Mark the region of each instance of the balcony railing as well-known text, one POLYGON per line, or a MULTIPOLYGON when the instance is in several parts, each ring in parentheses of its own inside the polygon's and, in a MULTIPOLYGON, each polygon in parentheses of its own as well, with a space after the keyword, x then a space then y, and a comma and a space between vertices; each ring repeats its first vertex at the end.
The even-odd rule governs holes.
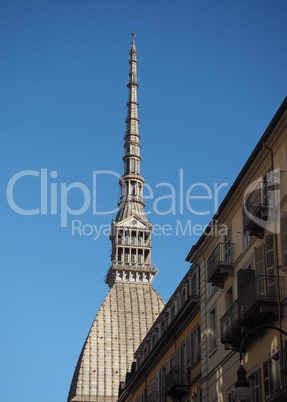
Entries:
POLYGON ((108 274, 109 273, 110 269, 117 270, 126 271, 130 271, 147 272, 156 273, 157 269, 155 264, 145 263, 134 263, 136 264, 130 263, 131 264, 121 261, 119 261, 113 260, 110 267, 108 270, 108 274))
POLYGON ((189 392, 188 379, 188 369, 184 367, 180 366, 174 366, 167 374, 165 378, 165 391, 166 395, 171 396, 178 396, 189 392))
POLYGON ((234 250, 234 244, 230 243, 218 243, 214 250, 208 259, 207 264, 207 280, 213 284, 218 285, 222 284, 222 281, 227 274, 233 275, 234 250))
POLYGON ((118 238, 117 242, 119 246, 120 245, 132 246, 149 247, 150 245, 150 239, 144 240, 141 238, 135 239, 137 238, 131 238, 126 237, 125 239, 123 238, 118 238))
POLYGON ((147 398, 147 402, 157 402, 161 401, 161 393, 157 391, 152 391, 154 392, 151 392, 149 396, 147 398))
POLYGON ((282 388, 273 394, 268 400, 268 402, 286 402, 287 398, 287 385, 284 385, 286 386, 282 388))
POLYGON ((253 219, 254 217, 259 219, 266 220, 268 212, 268 197, 269 195, 268 190, 267 183, 260 181, 256 186, 246 201, 244 206, 243 223, 244 230, 249 232, 251 235, 255 235, 261 238, 260 234, 264 229, 257 224, 253 219))
MULTIPOLYGON (((230 344, 237 347, 244 335, 241 332, 241 327, 244 323, 248 327, 262 324, 272 316, 277 315, 277 304, 278 300, 277 283, 277 277, 273 276, 264 276, 260 275, 255 277, 249 285, 227 311, 220 320, 221 332, 221 342, 230 344)), ((284 288, 283 277, 279 277, 280 301, 282 301, 284 297, 284 288)))

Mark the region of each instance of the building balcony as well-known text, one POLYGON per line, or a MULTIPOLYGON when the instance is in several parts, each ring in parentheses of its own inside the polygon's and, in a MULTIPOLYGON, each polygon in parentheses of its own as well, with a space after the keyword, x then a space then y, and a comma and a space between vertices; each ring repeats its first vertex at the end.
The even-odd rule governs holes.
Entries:
POLYGON ((157 391, 152 391, 154 392, 151 392, 149 396, 147 398, 147 402, 157 402, 161 401, 161 393, 157 391))
POLYGON ((211 283, 215 286, 219 286, 219 287, 223 288, 224 283, 224 279, 226 275, 234 275, 233 261, 234 263, 234 244, 228 243, 218 243, 214 250, 210 256, 207 261, 207 281, 211 283))
POLYGON ((179 398, 185 394, 189 393, 188 376, 188 369, 184 367, 180 366, 174 366, 167 374, 165 378, 165 394, 170 397, 179 398))
POLYGON ((154 273, 158 270, 157 269, 155 264, 147 263, 132 263, 114 260, 114 262, 113 260, 109 269, 115 270, 130 271, 146 272, 150 272, 154 273))
POLYGON ((243 225, 244 231, 249 232, 249 235, 254 235, 260 238, 263 238, 264 227, 257 222, 256 223, 256 218, 262 220, 266 220, 268 215, 268 195, 267 184, 262 181, 260 181, 247 199, 244 206, 243 219, 243 225))
MULTIPOLYGON (((235 348, 239 347, 241 341, 248 330, 255 326, 259 326, 267 323, 275 319, 278 315, 277 307, 278 303, 277 277, 273 276, 261 276, 256 276, 222 317, 220 321, 221 341, 224 344, 228 344, 235 348)), ((282 302, 284 295, 283 291, 284 289, 283 277, 279 277, 280 298, 280 302, 282 302)))
POLYGON ((286 402, 287 398, 287 384, 286 386, 282 388, 271 396, 268 400, 268 402, 286 402))

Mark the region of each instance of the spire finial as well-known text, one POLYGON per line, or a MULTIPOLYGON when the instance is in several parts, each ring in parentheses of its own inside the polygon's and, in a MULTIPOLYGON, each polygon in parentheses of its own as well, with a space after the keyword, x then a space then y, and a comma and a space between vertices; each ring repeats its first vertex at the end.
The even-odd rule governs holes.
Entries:
POLYGON ((134 31, 130 34, 133 36, 133 40, 136 35, 136 32, 134 31))

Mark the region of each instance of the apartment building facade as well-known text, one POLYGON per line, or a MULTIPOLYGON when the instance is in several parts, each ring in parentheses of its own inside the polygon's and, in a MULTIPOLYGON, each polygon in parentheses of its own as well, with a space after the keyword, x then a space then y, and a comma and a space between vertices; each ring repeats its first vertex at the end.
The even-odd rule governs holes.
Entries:
POLYGON ((251 395, 247 400, 255 402, 268 401, 287 401, 286 362, 286 337, 281 331, 287 331, 287 304, 286 300, 287 268, 287 97, 282 104, 235 181, 212 220, 210 228, 191 249, 186 260, 199 267, 200 274, 201 314, 201 382, 203 402, 223 402, 236 400, 234 392, 238 385, 237 371, 240 365, 239 350, 243 351, 242 365, 246 371, 246 377, 251 395))
POLYGON ((126 380, 120 387, 119 401, 140 402, 151 402, 156 401, 160 402, 177 400, 197 402, 201 402, 201 371, 200 330, 200 299, 199 268, 194 264, 186 274, 139 346, 135 353, 135 361, 131 368, 131 372, 127 373, 126 380))

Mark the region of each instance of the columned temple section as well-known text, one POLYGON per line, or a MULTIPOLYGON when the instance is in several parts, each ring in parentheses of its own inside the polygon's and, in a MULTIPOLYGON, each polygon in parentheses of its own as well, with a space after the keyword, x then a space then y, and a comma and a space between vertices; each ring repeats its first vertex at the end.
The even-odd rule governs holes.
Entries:
POLYGON ((121 195, 118 205, 120 210, 112 223, 110 239, 112 243, 111 265, 107 274, 106 281, 110 289, 96 316, 82 350, 73 377, 67 402, 105 402, 118 400, 119 383, 125 380, 126 373, 130 368, 134 358, 134 353, 163 308, 164 302, 153 287, 152 282, 156 272, 156 268, 151 262, 151 237, 152 225, 148 222, 144 210, 143 191, 144 179, 140 174, 140 143, 137 92, 138 85, 137 76, 137 51, 133 32, 133 37, 130 53, 130 65, 128 86, 129 90, 128 107, 126 126, 124 161, 124 174, 120 179, 121 195))

